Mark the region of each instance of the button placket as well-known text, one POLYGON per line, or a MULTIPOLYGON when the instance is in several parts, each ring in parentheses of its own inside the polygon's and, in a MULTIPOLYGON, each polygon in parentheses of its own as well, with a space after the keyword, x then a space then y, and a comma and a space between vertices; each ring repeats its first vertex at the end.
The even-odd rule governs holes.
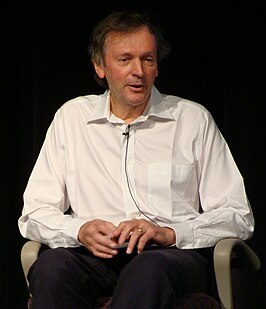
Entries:
POLYGON ((137 209, 133 199, 136 199, 135 190, 135 130, 131 127, 129 134, 129 136, 124 136, 122 142, 121 161, 122 177, 123 193, 123 197, 124 205, 127 217, 131 218, 135 218, 139 217, 139 213, 137 209))

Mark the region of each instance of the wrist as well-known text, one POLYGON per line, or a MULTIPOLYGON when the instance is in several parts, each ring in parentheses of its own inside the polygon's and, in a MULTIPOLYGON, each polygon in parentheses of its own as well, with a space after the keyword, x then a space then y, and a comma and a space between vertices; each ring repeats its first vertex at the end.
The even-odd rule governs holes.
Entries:
POLYGON ((166 246, 174 246, 176 243, 176 234, 174 230, 172 228, 168 227, 164 227, 164 229, 165 229, 167 233, 166 242, 166 246))

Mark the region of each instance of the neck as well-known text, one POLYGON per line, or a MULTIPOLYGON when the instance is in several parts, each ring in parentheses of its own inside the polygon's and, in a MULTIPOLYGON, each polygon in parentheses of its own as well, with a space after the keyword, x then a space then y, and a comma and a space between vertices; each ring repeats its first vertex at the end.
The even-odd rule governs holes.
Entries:
POLYGON ((112 98, 111 97, 110 106, 111 112, 117 117, 125 121, 125 123, 129 124, 133 122, 136 119, 143 114, 144 111, 147 104, 147 103, 135 106, 122 105, 112 100, 112 98))

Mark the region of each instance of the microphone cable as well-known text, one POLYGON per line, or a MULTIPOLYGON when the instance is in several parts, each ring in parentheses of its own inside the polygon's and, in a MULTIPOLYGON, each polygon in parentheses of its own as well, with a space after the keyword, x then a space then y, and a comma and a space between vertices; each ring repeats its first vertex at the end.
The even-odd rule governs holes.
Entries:
POLYGON ((130 131, 130 124, 129 124, 126 129, 126 131, 122 134, 126 137, 126 141, 125 158, 124 163, 125 173, 128 189, 132 200, 133 200, 134 203, 139 212, 156 225, 160 227, 160 226, 156 221, 151 218, 146 214, 142 211, 137 202, 134 196, 132 191, 130 182, 127 167, 128 150, 130 131))

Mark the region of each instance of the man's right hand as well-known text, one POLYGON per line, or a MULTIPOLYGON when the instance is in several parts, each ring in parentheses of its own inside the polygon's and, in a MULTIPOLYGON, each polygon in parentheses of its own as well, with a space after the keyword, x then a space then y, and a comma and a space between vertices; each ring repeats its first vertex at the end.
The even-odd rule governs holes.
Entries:
POLYGON ((116 248, 118 244, 113 238, 113 233, 117 227, 110 222, 98 219, 90 221, 86 222, 79 230, 78 238, 79 242, 83 245, 96 256, 102 258, 107 258, 105 259, 111 258, 119 252, 116 248))

